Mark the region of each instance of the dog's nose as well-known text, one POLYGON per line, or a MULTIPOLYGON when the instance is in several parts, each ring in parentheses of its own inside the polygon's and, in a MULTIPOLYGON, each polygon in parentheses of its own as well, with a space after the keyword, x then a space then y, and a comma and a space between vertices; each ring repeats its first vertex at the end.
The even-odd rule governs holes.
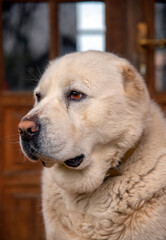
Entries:
POLYGON ((37 121, 29 119, 30 120, 24 120, 24 119, 19 123, 18 128, 18 130, 22 139, 23 140, 27 140, 27 141, 32 139, 37 133, 38 135, 39 129, 39 123, 38 125, 37 121))

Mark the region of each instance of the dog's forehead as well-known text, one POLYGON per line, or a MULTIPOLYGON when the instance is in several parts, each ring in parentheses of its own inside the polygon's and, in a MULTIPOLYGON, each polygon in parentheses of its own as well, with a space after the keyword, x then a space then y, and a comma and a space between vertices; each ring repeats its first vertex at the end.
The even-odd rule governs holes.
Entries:
POLYGON ((57 60, 52 61, 45 72, 40 82, 39 81, 39 86, 41 90, 45 91, 51 88, 54 89, 60 87, 61 89, 69 86, 73 86, 77 85, 81 86, 86 86, 87 88, 116 87, 120 84, 121 78, 121 73, 118 68, 117 63, 121 59, 116 56, 112 54, 108 54, 96 52, 88 52, 84 53, 76 53, 67 55, 57 60))

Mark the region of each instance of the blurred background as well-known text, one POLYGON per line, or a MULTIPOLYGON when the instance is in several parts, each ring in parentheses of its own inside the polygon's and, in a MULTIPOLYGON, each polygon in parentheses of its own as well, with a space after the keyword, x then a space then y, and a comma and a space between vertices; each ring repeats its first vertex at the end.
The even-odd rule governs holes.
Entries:
POLYGON ((85 51, 90 49, 113 52, 131 61, 144 77, 152 98, 156 100, 160 105, 162 109, 166 112, 166 0, 115 0, 91 1, 47 0, 0 0, 0 240, 40 240, 45 239, 44 234, 44 228, 41 215, 40 186, 41 168, 40 163, 31 163, 25 159, 20 150, 18 139, 17 126, 20 119, 33 105, 32 91, 36 85, 47 65, 50 60, 68 53, 76 51, 85 51))

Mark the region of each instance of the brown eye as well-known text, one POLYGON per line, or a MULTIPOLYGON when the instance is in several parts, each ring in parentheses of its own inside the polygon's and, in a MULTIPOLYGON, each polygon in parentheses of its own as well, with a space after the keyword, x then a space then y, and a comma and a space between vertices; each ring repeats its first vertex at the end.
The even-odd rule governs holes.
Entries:
POLYGON ((38 103, 39 101, 40 103, 41 98, 41 94, 40 93, 36 93, 35 95, 38 103))
POLYGON ((79 92, 75 91, 72 91, 70 94, 70 99, 76 101, 78 101, 82 99, 83 98, 83 94, 79 92))

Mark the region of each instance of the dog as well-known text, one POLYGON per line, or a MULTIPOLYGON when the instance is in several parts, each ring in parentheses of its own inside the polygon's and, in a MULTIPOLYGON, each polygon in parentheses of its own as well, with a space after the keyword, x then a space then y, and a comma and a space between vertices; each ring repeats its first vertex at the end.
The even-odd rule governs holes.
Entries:
POLYGON ((144 81, 142 77, 128 61, 113 54, 95 51, 72 53, 51 61, 34 91, 35 103, 33 108, 27 115, 23 117, 18 127, 20 135, 20 142, 22 150, 28 158, 35 161, 40 160, 44 166, 42 178, 42 206, 47 240, 162 240, 166 239, 166 123, 162 112, 157 104, 151 100, 144 81))

